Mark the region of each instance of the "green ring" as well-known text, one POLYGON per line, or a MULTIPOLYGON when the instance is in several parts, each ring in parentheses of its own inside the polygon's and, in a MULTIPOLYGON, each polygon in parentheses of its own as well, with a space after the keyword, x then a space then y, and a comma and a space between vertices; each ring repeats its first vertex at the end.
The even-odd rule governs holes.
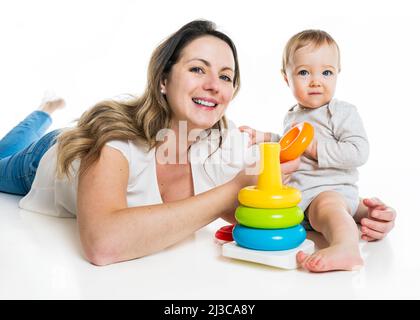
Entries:
POLYGON ((288 228, 297 225, 303 221, 304 214, 301 208, 297 206, 286 208, 266 209, 268 208, 255 208, 243 206, 238 206, 235 212, 235 217, 238 222, 242 225, 249 227, 264 229, 275 229, 288 228))

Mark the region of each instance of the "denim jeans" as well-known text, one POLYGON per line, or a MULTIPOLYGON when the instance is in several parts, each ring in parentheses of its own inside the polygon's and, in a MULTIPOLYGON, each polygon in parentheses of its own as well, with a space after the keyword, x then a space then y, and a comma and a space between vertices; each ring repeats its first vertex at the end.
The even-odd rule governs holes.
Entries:
POLYGON ((4 138, 0 140, 0 192, 22 195, 26 195, 29 191, 32 185, 40 160, 45 153, 55 142, 60 130, 56 130, 44 135, 44 134, 52 122, 50 115, 42 111, 34 111, 8 133, 4 138))

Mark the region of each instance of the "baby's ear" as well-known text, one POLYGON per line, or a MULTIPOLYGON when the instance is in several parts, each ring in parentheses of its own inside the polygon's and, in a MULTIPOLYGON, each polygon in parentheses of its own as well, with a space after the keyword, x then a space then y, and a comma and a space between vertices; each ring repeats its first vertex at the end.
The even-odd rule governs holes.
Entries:
POLYGON ((284 80, 289 87, 289 84, 287 76, 284 70, 281 70, 281 72, 283 76, 284 80))

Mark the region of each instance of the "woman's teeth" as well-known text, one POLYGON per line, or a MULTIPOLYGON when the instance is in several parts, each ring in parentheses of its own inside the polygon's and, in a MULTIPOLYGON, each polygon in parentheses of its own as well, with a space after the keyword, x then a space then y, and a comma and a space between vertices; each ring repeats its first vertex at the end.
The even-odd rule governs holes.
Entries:
POLYGON ((215 107, 217 104, 210 102, 199 99, 192 99, 195 103, 208 107, 215 107))

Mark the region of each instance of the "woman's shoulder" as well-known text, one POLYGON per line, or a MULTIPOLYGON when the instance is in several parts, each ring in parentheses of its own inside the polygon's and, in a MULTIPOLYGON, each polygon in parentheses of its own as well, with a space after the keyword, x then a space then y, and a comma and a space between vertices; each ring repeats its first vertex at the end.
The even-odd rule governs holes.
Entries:
POLYGON ((124 156, 128 163, 130 175, 130 177, 136 177, 148 167, 151 165, 154 160, 154 148, 150 149, 148 145, 140 140, 136 141, 132 140, 111 140, 106 143, 106 145, 119 151, 124 156))
POLYGON ((138 141, 130 140, 111 140, 106 143, 106 145, 120 151, 127 160, 129 162, 140 160, 147 160, 150 156, 151 151, 147 144, 139 140, 138 141))

